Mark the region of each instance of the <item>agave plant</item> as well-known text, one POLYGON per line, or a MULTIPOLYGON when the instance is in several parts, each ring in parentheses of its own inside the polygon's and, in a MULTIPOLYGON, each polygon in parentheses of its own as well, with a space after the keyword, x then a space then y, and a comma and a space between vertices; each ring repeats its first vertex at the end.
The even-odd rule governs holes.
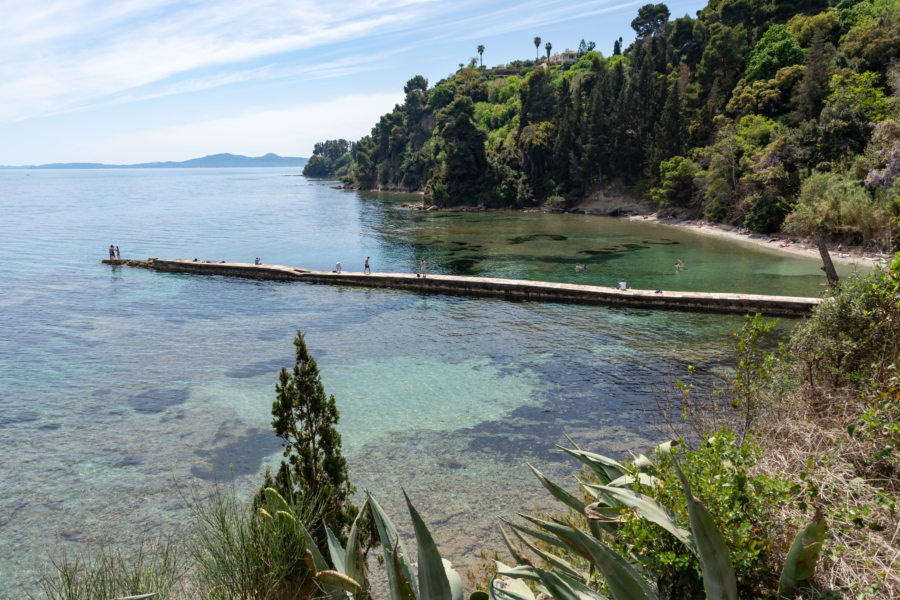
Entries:
MULTIPOLYGON (((555 497, 587 519, 588 532, 561 522, 521 515, 535 527, 505 522, 518 540, 543 560, 551 568, 539 568, 514 544, 501 525, 501 533, 517 565, 512 568, 499 562, 497 575, 491 580, 490 595, 491 600, 536 600, 532 588, 523 582, 529 581, 538 592, 556 600, 608 600, 591 585, 594 574, 602 577, 613 600, 659 600, 660 596, 653 583, 644 576, 640 565, 613 550, 604 540, 605 535, 616 533, 623 521, 623 511, 629 510, 658 525, 671 534, 699 559, 705 592, 708 600, 737 600, 737 584, 728 549, 708 510, 693 496, 689 482, 676 458, 671 456, 686 500, 689 529, 682 528, 675 512, 653 499, 632 489, 633 482, 654 483, 655 477, 648 469, 654 462, 642 454, 628 468, 616 460, 582 450, 572 442, 573 448, 558 447, 585 464, 600 484, 579 478, 580 487, 596 502, 586 504, 531 467, 542 484, 555 497), (581 557, 590 569, 586 572, 554 554, 539 548, 529 538, 542 542, 549 547, 562 549, 581 557)), ((812 576, 825 534, 824 520, 818 510, 814 521, 797 536, 787 557, 779 587, 779 598, 792 597, 800 582, 812 576)), ((670 452, 673 442, 657 447, 658 454, 670 452)))
POLYGON ((414 571, 396 528, 378 502, 370 494, 351 528, 346 547, 342 547, 336 536, 328 529, 329 552, 334 568, 330 568, 321 553, 311 544, 308 555, 310 560, 317 569, 316 578, 328 595, 330 600, 366 600, 369 596, 369 584, 365 568, 364 554, 360 539, 359 521, 362 514, 366 509, 370 510, 381 542, 391 600, 463 600, 463 590, 461 578, 451 567, 450 562, 442 558, 427 527, 404 491, 404 496, 412 521, 417 544, 418 574, 414 571))

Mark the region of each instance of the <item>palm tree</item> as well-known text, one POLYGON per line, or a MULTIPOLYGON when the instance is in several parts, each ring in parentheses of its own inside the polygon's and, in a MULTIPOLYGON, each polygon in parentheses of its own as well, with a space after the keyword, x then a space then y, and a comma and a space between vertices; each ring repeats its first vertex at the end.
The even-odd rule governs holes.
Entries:
POLYGON ((479 45, 478 44, 477 51, 479 55, 480 62, 480 66, 483 66, 483 62, 482 57, 485 47, 484 45, 479 45))
POLYGON ((536 50, 536 62, 538 59, 538 55, 539 47, 542 41, 540 37, 535 37, 534 39, 534 43, 536 50))
POLYGON ((545 48, 547 55, 548 62, 549 64, 550 53, 552 48, 552 44, 548 41, 545 46, 545 48))

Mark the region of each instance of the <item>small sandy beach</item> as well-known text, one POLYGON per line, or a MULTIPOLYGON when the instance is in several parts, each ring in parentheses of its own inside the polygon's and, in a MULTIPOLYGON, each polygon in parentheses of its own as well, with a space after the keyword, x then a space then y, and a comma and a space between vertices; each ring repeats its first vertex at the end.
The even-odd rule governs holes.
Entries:
MULTIPOLYGON (((659 218, 655 215, 632 215, 625 218, 631 220, 652 222, 667 226, 675 227, 701 235, 715 236, 729 239, 738 242, 752 244, 775 252, 795 255, 820 260, 819 251, 810 241, 796 236, 788 236, 784 234, 775 234, 769 235, 754 233, 740 233, 739 229, 728 225, 714 224, 702 221, 700 225, 695 221, 689 221, 659 218)), ((845 247, 844 256, 840 256, 836 249, 829 247, 830 253, 835 264, 853 264, 871 268, 887 263, 889 255, 865 253, 855 247, 845 247)))

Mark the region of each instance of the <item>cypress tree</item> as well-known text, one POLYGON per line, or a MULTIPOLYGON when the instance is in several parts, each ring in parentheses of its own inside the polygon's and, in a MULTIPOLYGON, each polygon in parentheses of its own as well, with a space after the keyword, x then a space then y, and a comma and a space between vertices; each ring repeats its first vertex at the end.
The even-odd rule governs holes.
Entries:
POLYGON ((822 103, 828 93, 828 83, 830 75, 829 65, 834 54, 834 48, 825 38, 820 31, 816 31, 812 39, 811 45, 806 54, 804 62, 805 66, 804 74, 794 93, 793 101, 796 111, 792 116, 796 122, 817 118, 822 109, 822 103))
MULTIPOLYGON (((304 502, 322 502, 325 508, 323 521, 338 535, 347 530, 358 512, 350 500, 355 489, 349 481, 346 461, 341 452, 341 437, 336 428, 339 418, 334 396, 326 396, 315 361, 308 353, 303 335, 298 331, 295 338, 296 360, 292 372, 282 368, 276 388, 276 398, 272 408, 273 419, 272 425, 276 435, 282 439, 283 458, 274 482, 267 469, 264 487, 274 487, 290 502, 297 504, 304 502)), ((323 529, 317 527, 313 534, 320 546, 325 539, 323 529)))

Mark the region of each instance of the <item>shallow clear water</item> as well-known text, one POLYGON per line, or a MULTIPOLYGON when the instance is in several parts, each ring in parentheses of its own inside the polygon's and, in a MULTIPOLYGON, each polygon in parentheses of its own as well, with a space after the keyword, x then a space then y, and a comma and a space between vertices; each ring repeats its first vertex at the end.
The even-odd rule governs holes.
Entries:
POLYGON ((124 257, 252 261, 325 269, 341 259, 346 270, 360 270, 368 254, 376 271, 411 270, 425 256, 431 271, 612 285, 624 276, 633 287, 817 295, 822 281, 816 263, 647 224, 575 215, 418 213, 399 209, 403 197, 338 191, 279 169, 191 170, 0 171, 0 500, 0 592, 17 597, 47 553, 96 541, 126 545, 144 535, 175 534, 189 521, 183 498, 193 482, 232 481, 249 497, 265 464, 277 460, 278 444, 268 424, 278 370, 293 363, 292 336, 301 329, 318 363, 327 392, 337 396, 345 452, 358 489, 370 489, 402 524, 401 486, 407 490, 453 562, 469 564, 478 548, 499 546, 492 531, 498 515, 553 506, 524 465, 529 461, 559 478, 575 469, 552 449, 567 433, 595 451, 617 454, 645 449, 661 436, 652 426, 653 392, 691 363, 710 376, 730 365, 730 344, 741 317, 533 303, 170 274, 100 265, 110 243, 119 244, 124 257), (575 275, 574 262, 589 262, 589 272, 575 275), (674 259, 683 258, 689 268, 675 275, 674 259))

